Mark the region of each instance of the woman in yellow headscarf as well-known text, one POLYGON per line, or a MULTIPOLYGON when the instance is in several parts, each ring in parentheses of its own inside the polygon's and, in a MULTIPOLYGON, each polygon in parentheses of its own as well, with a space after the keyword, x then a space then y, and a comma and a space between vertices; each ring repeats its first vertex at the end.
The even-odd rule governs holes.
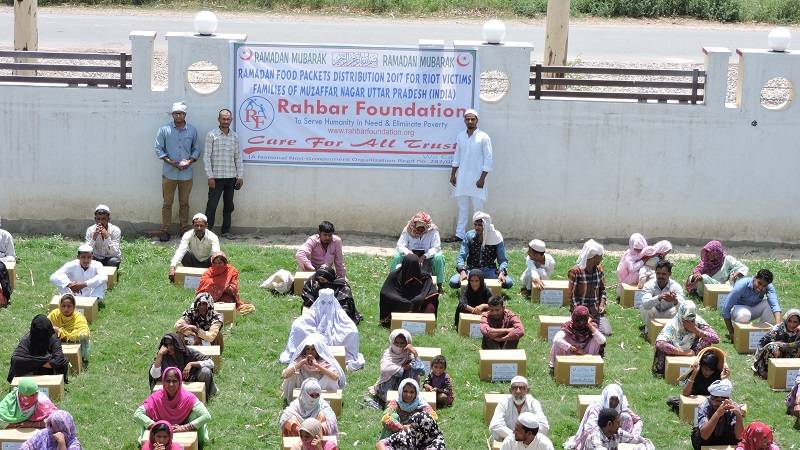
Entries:
POLYGON ((70 292, 62 296, 59 302, 59 308, 52 310, 47 316, 53 327, 57 335, 62 342, 75 343, 80 343, 80 353, 84 364, 87 364, 90 348, 90 331, 87 320, 83 314, 75 309, 76 304, 75 297, 70 292))

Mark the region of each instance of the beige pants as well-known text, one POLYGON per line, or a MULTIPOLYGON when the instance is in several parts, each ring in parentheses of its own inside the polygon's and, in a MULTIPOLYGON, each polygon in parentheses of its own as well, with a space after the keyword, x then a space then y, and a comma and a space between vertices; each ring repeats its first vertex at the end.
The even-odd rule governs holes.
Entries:
POLYGON ((162 193, 163 197, 162 216, 161 231, 167 231, 172 222, 172 208, 176 187, 178 191, 179 205, 179 216, 180 232, 184 231, 190 227, 189 222, 189 197, 192 188, 193 180, 172 180, 162 176, 162 193))

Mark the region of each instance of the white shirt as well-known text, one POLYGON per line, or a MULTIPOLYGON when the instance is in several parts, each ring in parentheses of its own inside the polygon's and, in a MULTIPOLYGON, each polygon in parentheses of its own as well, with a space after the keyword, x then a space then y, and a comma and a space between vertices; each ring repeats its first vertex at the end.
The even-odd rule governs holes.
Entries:
POLYGON ((640 308, 644 310, 655 308, 659 311, 666 311, 675 306, 670 302, 662 300, 658 297, 663 293, 674 292, 676 294, 679 304, 685 300, 682 286, 671 278, 662 290, 658 285, 655 279, 648 281, 643 287, 642 302, 640 308))
POLYGON ((15 249, 12 235, 8 231, 0 229, 0 259, 4 262, 15 262, 16 258, 15 249))
POLYGON ((170 266, 175 268, 179 264, 188 250, 197 259, 201 261, 208 259, 212 253, 220 251, 220 246, 218 238, 214 233, 209 230, 205 230, 205 233, 202 239, 198 239, 193 229, 188 231, 183 234, 180 243, 171 261, 170 266))
POLYGON ((549 424, 547 419, 543 412, 539 401, 535 399, 529 394, 526 396, 526 400, 519 412, 513 401, 513 396, 509 394, 506 401, 498 403, 489 426, 493 440, 502 441, 509 435, 513 437, 513 428, 515 427, 519 414, 523 412, 530 412, 535 415, 539 423, 539 434, 547 435, 549 431, 549 424))
POLYGON ((93 255, 100 258, 105 258, 114 257, 121 258, 121 250, 120 246, 121 238, 121 232, 120 228, 110 223, 109 222, 108 227, 109 238, 105 239, 99 234, 95 240, 94 235, 97 225, 93 225, 88 228, 85 234, 85 243, 93 247, 93 255))
POLYGON ((531 273, 531 279, 534 283, 537 280, 547 280, 554 271, 555 267, 555 260, 550 254, 544 253, 545 261, 543 266, 539 267, 536 264, 529 256, 526 256, 526 263, 527 267, 526 272, 531 273))
POLYGON ((87 286, 80 292, 75 294, 82 296, 90 296, 93 290, 102 286, 107 283, 107 276, 103 271, 102 263, 92 260, 88 269, 84 270, 80 265, 80 261, 76 259, 66 263, 59 269, 51 275, 50 282, 61 289, 65 289, 70 282, 84 282, 87 286))
POLYGON ((524 442, 519 442, 515 440, 513 433, 505 438, 501 447, 501 450, 554 450, 553 444, 548 437, 542 434, 540 428, 540 431, 529 445, 525 445, 524 442))
POLYGON ((453 157, 452 167, 458 167, 454 196, 466 196, 479 198, 485 201, 487 192, 486 186, 479 189, 476 184, 480 177, 482 172, 490 172, 492 168, 492 148, 490 136, 477 128, 470 137, 465 130, 460 132, 457 136, 455 153, 453 157))
POLYGON ((407 230, 404 230, 397 241, 397 250, 405 255, 411 253, 416 250, 421 250, 425 251, 425 258, 429 259, 433 258, 433 256, 441 251, 441 244, 440 235, 438 229, 426 231, 420 238, 412 237, 407 230))

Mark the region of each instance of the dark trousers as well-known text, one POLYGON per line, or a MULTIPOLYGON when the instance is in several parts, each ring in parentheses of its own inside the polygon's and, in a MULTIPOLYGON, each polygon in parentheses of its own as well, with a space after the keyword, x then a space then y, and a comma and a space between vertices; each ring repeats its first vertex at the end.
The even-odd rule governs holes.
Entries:
POLYGON ((236 178, 215 178, 215 189, 209 188, 208 197, 205 213, 208 219, 208 229, 213 229, 217 207, 221 196, 223 200, 223 220, 221 230, 222 234, 230 231, 231 223, 231 216, 234 209, 233 197, 236 178))
POLYGON ((184 267, 203 268, 209 268, 211 265, 211 260, 210 256, 208 259, 202 261, 197 259, 193 254, 187 251, 183 257, 181 263, 184 267))
POLYGON ((486 336, 483 336, 482 343, 482 349, 489 350, 504 350, 517 349, 518 344, 519 340, 516 340, 500 342, 490 339, 486 336))
POLYGON ((121 263, 121 259, 117 257, 111 257, 103 258, 95 256, 93 256, 93 260, 100 262, 104 266, 108 266, 119 267, 121 263))

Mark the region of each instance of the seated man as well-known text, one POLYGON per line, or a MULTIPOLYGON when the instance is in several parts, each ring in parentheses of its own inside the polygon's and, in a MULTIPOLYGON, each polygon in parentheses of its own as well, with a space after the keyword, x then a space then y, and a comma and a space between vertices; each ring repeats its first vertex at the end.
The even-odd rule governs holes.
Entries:
POLYGON ((177 264, 180 263, 185 267, 209 268, 211 265, 211 257, 213 253, 220 252, 220 246, 218 237, 211 231, 207 229, 207 219, 205 215, 201 213, 196 213, 192 220, 192 225, 193 229, 184 233, 180 243, 171 261, 168 275, 171 282, 174 282, 175 275, 177 264))
POLYGON ((77 259, 68 262, 51 275, 50 282, 57 286, 60 294, 71 293, 78 296, 95 297, 102 303, 108 280, 101 263, 93 260, 93 250, 91 246, 83 244, 78 247, 77 259))
POLYGON ((527 251, 526 262, 527 267, 520 279, 522 283, 521 294, 526 297, 530 296, 533 288, 543 289, 544 285, 543 280, 549 279, 555 268, 555 260, 550 254, 546 253, 546 247, 544 242, 538 239, 535 239, 529 242, 527 251))
POLYGON ((90 245, 93 250, 93 259, 100 262, 104 266, 110 266, 119 267, 121 260, 121 230, 116 226, 109 223, 110 217, 110 210, 108 206, 102 204, 97 206, 94 212, 95 225, 89 226, 85 234, 85 244, 90 245))
POLYGON ((708 389, 709 395, 696 410, 695 426, 692 431, 691 439, 693 448, 699 450, 704 446, 715 446, 736 445, 742 437, 744 427, 741 407, 730 399, 733 387, 731 381, 727 379, 721 379, 711 384, 708 389))
POLYGON ((721 314, 725 321, 731 342, 733 338, 734 329, 732 319, 739 323, 749 323, 752 319, 777 324, 781 323, 781 309, 773 283, 773 273, 767 269, 760 269, 754 277, 745 277, 736 281, 722 308, 721 314))
POLYGON ((413 253, 418 256, 424 270, 437 277, 437 287, 441 293, 445 274, 444 269, 445 262, 441 249, 441 242, 438 228, 432 221, 429 215, 423 211, 419 211, 410 220, 401 234, 397 242, 397 251, 390 265, 390 271, 396 269, 405 255, 413 253))
POLYGON ((528 381, 525 377, 519 376, 515 376, 511 381, 509 389, 510 393, 506 401, 498 402, 493 415, 490 425, 490 431, 493 440, 501 442, 509 436, 514 436, 514 428, 520 415, 524 413, 532 414, 537 421, 540 434, 547 435, 549 431, 549 424, 547 418, 544 414, 539 401, 532 397, 529 393, 528 381))
POLYGON ((589 435, 583 446, 583 450, 608 450, 617 449, 619 443, 637 444, 635 448, 639 449, 654 450, 655 448, 651 441, 641 436, 636 436, 627 432, 620 428, 621 424, 621 417, 620 412, 613 408, 604 408, 598 413, 597 426, 589 435))
POLYGON ((488 309, 481 314, 480 329, 483 335, 482 344, 482 349, 488 349, 492 350, 503 349, 516 349, 521 338, 524 334, 524 328, 522 323, 518 317, 512 311, 505 308, 503 296, 494 296, 488 300, 488 309))
POLYGON ((470 270, 479 269, 483 271, 485 279, 498 279, 505 290, 513 286, 513 278, 508 275, 507 271, 508 261, 506 257, 504 243, 502 234, 496 230, 491 221, 491 217, 486 213, 478 211, 473 217, 473 223, 474 229, 467 232, 461 244, 461 249, 457 261, 457 273, 450 278, 449 284, 451 288, 456 289, 460 288, 462 280, 466 280, 470 270))
POLYGON ((6 262, 15 262, 16 258, 15 249, 12 235, 6 230, 0 229, 0 261, 5 263, 6 262))
POLYGON ((685 300, 681 285, 671 278, 672 268, 672 263, 666 260, 661 260, 656 264, 655 275, 655 279, 646 282, 642 288, 643 292, 640 308, 640 314, 646 330, 650 321, 657 318, 665 319, 674 317, 677 310, 677 306, 685 300))
POLYGON ((535 415, 529 412, 525 412, 520 414, 517 420, 512 434, 506 437, 502 445, 501 450, 553 450, 554 448, 549 438, 540 432, 540 425, 535 415))
POLYGON ((318 227, 318 234, 310 236, 302 246, 297 251, 295 257, 298 264, 298 271, 305 271, 312 272, 324 264, 334 266, 338 276, 346 279, 346 271, 342 251, 342 241, 340 237, 334 234, 335 230, 334 225, 328 221, 322 221, 318 227))
POLYGON ((582 305, 588 308, 590 316, 601 332, 608 337, 612 332, 609 320, 605 317, 606 299, 604 280, 604 272, 601 264, 604 252, 603 246, 591 239, 585 242, 575 266, 568 273, 569 282, 568 289, 568 296, 570 300, 570 311, 574 310, 576 306, 582 305))

